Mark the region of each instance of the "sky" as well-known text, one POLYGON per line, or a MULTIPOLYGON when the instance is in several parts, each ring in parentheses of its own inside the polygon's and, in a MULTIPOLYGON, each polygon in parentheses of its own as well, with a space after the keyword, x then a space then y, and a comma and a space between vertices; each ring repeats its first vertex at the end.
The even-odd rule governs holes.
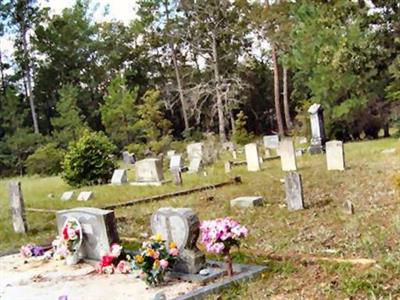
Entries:
MULTIPOLYGON (((136 0, 91 0, 92 4, 98 3, 100 5, 94 15, 94 19, 97 21, 103 21, 116 20, 121 21, 127 24, 136 17, 135 11, 136 7, 136 0), (102 15, 106 7, 108 7, 109 14, 106 16, 102 15)), ((43 7, 50 7, 50 15, 60 14, 64 8, 71 7, 75 2, 75 0, 38 0, 39 5, 43 7)), ((9 37, 0 38, 0 48, 3 56, 3 60, 7 60, 11 58, 13 47, 13 41, 9 37)))

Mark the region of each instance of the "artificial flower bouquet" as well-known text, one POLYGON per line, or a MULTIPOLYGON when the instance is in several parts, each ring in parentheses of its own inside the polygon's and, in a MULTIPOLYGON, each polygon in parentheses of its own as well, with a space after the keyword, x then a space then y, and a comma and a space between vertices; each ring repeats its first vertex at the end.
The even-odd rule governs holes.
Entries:
POLYGON ((135 267, 141 270, 140 276, 147 284, 153 286, 161 284, 164 280, 165 275, 167 271, 171 270, 179 254, 179 251, 176 244, 172 242, 168 245, 166 245, 166 241, 162 239, 161 235, 157 234, 156 236, 151 237, 149 241, 144 242, 141 249, 139 254, 135 256, 134 263, 135 267))
POLYGON ((248 231, 246 227, 241 225, 240 223, 228 217, 213 220, 203 221, 200 226, 201 236, 201 242, 205 245, 207 253, 208 252, 220 254, 224 254, 224 259, 226 263, 227 272, 229 276, 233 276, 232 263, 232 259, 230 255, 230 251, 233 246, 240 246, 241 239, 247 237, 248 231))
POLYGON ((67 251, 66 260, 66 264, 70 265, 78 263, 79 259, 78 252, 82 242, 82 229, 78 220, 74 218, 68 218, 65 223, 62 229, 62 239, 67 251))
POLYGON ((20 249, 20 255, 25 258, 35 257, 42 256, 44 255, 46 250, 48 250, 44 247, 35 245, 36 244, 26 244, 28 245, 23 245, 20 249))
POLYGON ((96 271, 101 274, 109 274, 116 273, 127 274, 132 272, 132 267, 131 260, 130 256, 125 254, 123 247, 115 243, 110 246, 110 249, 106 255, 102 256, 101 260, 96 265, 96 271))

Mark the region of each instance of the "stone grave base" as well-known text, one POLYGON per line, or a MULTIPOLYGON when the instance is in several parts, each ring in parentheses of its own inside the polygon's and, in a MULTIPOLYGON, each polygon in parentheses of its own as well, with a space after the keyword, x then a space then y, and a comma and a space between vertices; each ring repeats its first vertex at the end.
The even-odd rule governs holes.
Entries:
POLYGON ((17 254, 0 257, 0 300, 54 300, 64 295, 70 300, 107 300, 111 299, 130 300, 150 300, 159 292, 164 292, 168 300, 179 300, 200 299, 236 282, 247 280, 265 271, 266 267, 235 264, 234 269, 235 275, 231 278, 221 276, 225 273, 220 262, 208 261, 208 268, 210 272, 207 276, 174 273, 167 276, 165 285, 150 289, 138 276, 138 272, 126 275, 122 274, 114 274, 108 275, 96 273, 93 265, 88 263, 80 263, 74 266, 66 266, 63 261, 50 260, 46 261, 37 258, 23 259, 17 254))
POLYGON ((136 182, 130 182, 130 185, 137 186, 162 186, 164 184, 171 182, 171 180, 162 180, 164 181, 159 181, 143 182, 134 181, 136 182))

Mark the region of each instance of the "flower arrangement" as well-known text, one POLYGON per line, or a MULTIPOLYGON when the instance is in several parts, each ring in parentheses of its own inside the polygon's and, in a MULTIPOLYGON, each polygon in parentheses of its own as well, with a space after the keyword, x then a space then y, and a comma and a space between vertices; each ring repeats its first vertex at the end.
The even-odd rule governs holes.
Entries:
POLYGON ((148 285, 152 285, 154 286, 164 282, 164 277, 167 271, 169 271, 173 266, 179 254, 179 251, 176 244, 172 241, 167 247, 165 239, 164 241, 159 233, 152 237, 151 237, 149 241, 144 242, 140 250, 140 254, 136 255, 134 261, 135 267, 141 270, 141 277, 148 285))
POLYGON ((41 256, 43 256, 46 250, 46 248, 32 244, 26 244, 28 245, 23 245, 20 249, 20 255, 25 258, 41 256))
POLYGON ((130 256, 124 254, 123 247, 115 243, 110 246, 109 252, 101 258, 100 262, 97 263, 96 267, 96 271, 101 274, 109 274, 116 273, 127 274, 132 271, 132 266, 130 262, 130 256))
POLYGON ((65 257, 68 265, 76 264, 79 260, 78 251, 81 245, 82 241, 82 230, 80 224, 77 219, 71 217, 67 219, 62 229, 62 243, 63 243, 67 253, 65 257))
POLYGON ((226 263, 227 272, 229 276, 233 276, 232 263, 232 259, 230 255, 230 251, 233 246, 239 247, 241 239, 246 237, 248 235, 248 231, 246 227, 241 225, 240 223, 228 217, 224 218, 221 218, 214 220, 203 221, 200 226, 201 236, 201 242, 205 245, 207 252, 210 252, 219 254, 221 253, 225 255, 224 259, 226 263))

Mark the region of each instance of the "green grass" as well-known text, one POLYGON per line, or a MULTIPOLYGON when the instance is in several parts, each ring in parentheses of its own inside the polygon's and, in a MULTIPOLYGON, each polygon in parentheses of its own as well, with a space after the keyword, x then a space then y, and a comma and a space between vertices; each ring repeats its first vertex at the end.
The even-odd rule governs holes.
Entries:
MULTIPOLYGON (((304 195, 307 209, 299 212, 289 212, 284 206, 284 188, 280 180, 284 177, 279 160, 268 161, 263 163, 261 172, 247 172, 245 166, 235 167, 229 176, 224 173, 223 160, 232 158, 227 155, 214 165, 206 168, 208 176, 183 173, 184 186, 178 188, 171 184, 159 187, 111 186, 86 187, 78 190, 94 190, 95 198, 86 203, 76 201, 62 202, 58 199, 64 191, 71 189, 58 177, 43 178, 33 177, 20 178, 27 207, 59 209, 89 205, 98 207, 191 187, 221 182, 237 175, 242 176, 243 184, 226 186, 221 188, 136 206, 116 209, 118 228, 120 235, 143 240, 143 233, 150 234, 150 215, 159 208, 165 206, 193 208, 203 220, 230 215, 250 228, 250 237, 242 244, 241 253, 235 255, 235 261, 247 263, 265 263, 271 270, 258 279, 222 292, 221 299, 263 299, 274 296, 278 299, 296 299, 300 297, 318 299, 340 299, 348 297, 369 298, 373 296, 400 296, 399 286, 400 264, 399 240, 400 218, 399 191, 395 191, 392 177, 400 171, 399 139, 381 139, 374 141, 357 142, 345 144, 346 163, 348 168, 345 172, 327 171, 324 155, 311 156, 307 154, 298 158, 298 167, 303 179, 304 195), (375 258, 380 266, 366 270, 341 264, 304 265, 294 260, 272 261, 265 257, 256 257, 245 254, 248 248, 265 251, 274 251, 279 254, 309 254, 350 258, 375 258), (261 195, 265 200, 265 205, 256 209, 230 208, 229 201, 236 196, 261 195), (355 207, 355 215, 343 214, 342 205, 345 200, 351 200, 355 207), (397 154, 383 155, 380 151, 394 147, 398 148, 397 154), (48 198, 49 193, 55 194, 55 199, 48 198), (213 201, 206 201, 212 195, 213 201), (328 254, 327 249, 335 253, 328 254)), ((45 243, 51 241, 56 231, 54 216, 50 214, 27 213, 30 232, 26 235, 13 234, 10 221, 6 186, 7 180, 1 180, 0 185, 0 230, 1 249, 17 248, 28 241, 45 243)), ((133 180, 133 174, 130 170, 129 177, 133 180)))

